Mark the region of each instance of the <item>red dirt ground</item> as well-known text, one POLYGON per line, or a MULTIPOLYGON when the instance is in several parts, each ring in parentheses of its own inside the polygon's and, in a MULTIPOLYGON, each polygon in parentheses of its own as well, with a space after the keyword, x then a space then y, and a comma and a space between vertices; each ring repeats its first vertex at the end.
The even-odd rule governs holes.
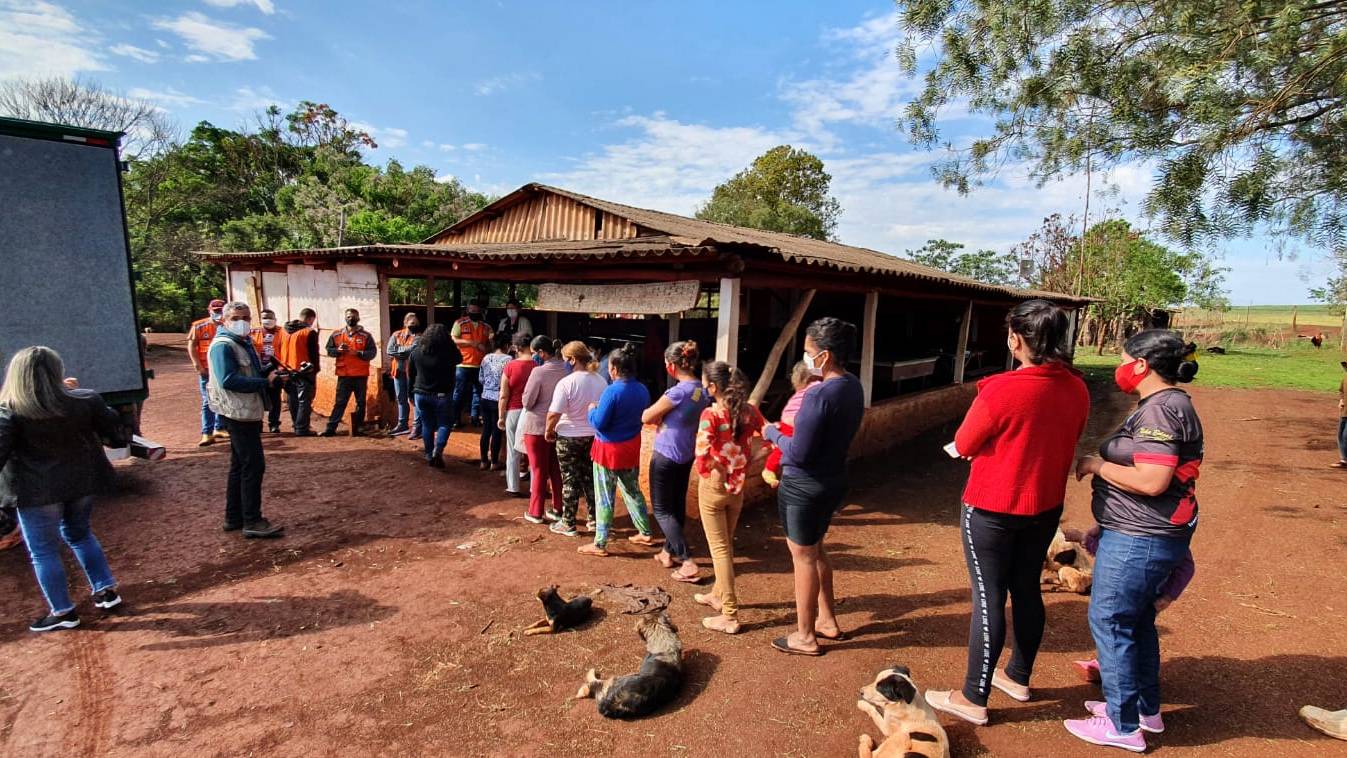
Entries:
MULTIPOLYGON (((875 729, 854 706, 856 690, 889 663, 907 664, 922 687, 955 687, 963 674, 969 600, 955 517, 964 468, 938 451, 951 430, 929 433, 881 462, 858 467, 851 499, 831 534, 843 624, 854 636, 817 659, 781 656, 767 646, 793 622, 787 553, 771 507, 752 508, 736 538, 746 633, 731 638, 702 630, 691 588, 671 582, 644 550, 625 544, 607 561, 575 555, 577 543, 520 521, 521 501, 504 499, 499 475, 452 462, 447 473, 427 469, 406 440, 269 438, 266 515, 290 528, 286 540, 250 542, 220 531, 227 448, 197 449, 197 394, 184 353, 157 346, 151 360, 159 374, 145 417, 146 434, 172 447, 165 462, 122 465, 123 493, 101 502, 95 523, 127 601, 125 612, 102 617, 82 598, 84 628, 37 636, 23 626, 43 606, 22 548, 0 556, 0 755, 520 755, 635 754, 687 756, 854 755, 858 735, 875 729), (629 618, 608 602, 604 616, 577 633, 525 638, 518 631, 541 615, 533 591, 555 581, 567 596, 605 582, 663 584, 676 597, 671 608, 686 650, 687 686, 676 704, 651 719, 630 723, 606 722, 589 701, 569 701, 590 666, 612 674, 635 670, 643 651, 629 618)), ((1208 430, 1208 456, 1200 487, 1203 515, 1194 545, 1199 574, 1186 595, 1162 616, 1167 734, 1151 740, 1153 752, 1168 755, 1347 755, 1347 745, 1313 733, 1295 717, 1299 704, 1347 705, 1347 594, 1347 520, 1342 473, 1330 470, 1336 421, 1333 396, 1304 393, 1206 390, 1193 390, 1208 430)), ((994 696, 991 726, 947 723, 955 755, 1108 755, 1068 738, 1060 727, 1096 689, 1076 680, 1067 663, 1091 651, 1082 596, 1048 595, 1049 623, 1029 705, 994 696)), ((1111 428, 1126 411, 1117 392, 1102 392, 1091 434, 1111 428)), ((1088 487, 1070 485, 1067 521, 1088 523, 1088 487)), ((466 434, 453 440, 459 458, 476 449, 466 434)), ((704 540, 694 526, 692 540, 704 556, 704 540)))

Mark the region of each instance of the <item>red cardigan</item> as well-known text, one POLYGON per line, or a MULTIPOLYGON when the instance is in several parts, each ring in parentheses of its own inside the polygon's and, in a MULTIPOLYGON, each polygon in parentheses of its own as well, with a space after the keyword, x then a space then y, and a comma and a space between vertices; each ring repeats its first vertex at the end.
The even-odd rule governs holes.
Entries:
POLYGON ((1089 411, 1089 393, 1079 371, 1057 362, 996 374, 978 383, 978 394, 954 437, 958 454, 974 458, 963 498, 966 504, 983 510, 1016 515, 1038 515, 1062 504, 1079 437, 1083 431, 1089 411))

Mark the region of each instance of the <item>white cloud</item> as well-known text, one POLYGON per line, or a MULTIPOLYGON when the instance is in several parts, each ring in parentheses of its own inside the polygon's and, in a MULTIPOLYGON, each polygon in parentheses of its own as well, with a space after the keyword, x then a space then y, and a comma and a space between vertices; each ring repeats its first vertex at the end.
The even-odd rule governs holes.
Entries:
POLYGON ((0 79, 19 76, 68 76, 83 72, 104 70, 108 68, 94 51, 99 36, 93 31, 84 27, 64 8, 49 2, 16 0, 0 0, 0 79))
POLYGON ((153 22, 154 28, 172 31, 182 38, 189 48, 197 52, 188 58, 189 63, 210 60, 232 62, 257 59, 254 47, 256 42, 271 38, 268 34, 257 28, 237 26, 212 19, 198 12, 186 12, 175 19, 160 19, 153 22))
POLYGON ((275 8, 272 0, 203 0, 208 5, 223 8, 230 8, 242 5, 250 5, 255 7, 265 15, 270 15, 275 13, 275 8))
POLYGON ((204 55, 198 54, 190 54, 184 58, 184 61, 188 63, 199 63, 208 62, 212 59, 204 55))
POLYGON ((488 96, 509 89, 524 85, 528 83, 542 80, 542 74, 535 72, 518 72, 492 77, 481 81, 474 85, 474 92, 480 96, 488 96))
POLYGON ((261 111, 273 105, 288 109, 289 104, 280 99, 269 87, 263 86, 256 89, 244 86, 235 90, 227 107, 230 111, 245 112, 261 111))
POLYGON ((456 150, 458 148, 454 145, 449 143, 442 143, 438 145, 438 149, 443 152, 451 152, 456 150))
POLYGON ((172 46, 168 42, 162 39, 156 38, 155 41, 158 46, 163 49, 168 49, 172 46))
POLYGON ((138 87, 130 90, 127 94, 131 98, 149 101, 171 107, 182 107, 203 104, 207 101, 177 91, 171 87, 161 91, 138 87))
POLYGON ((156 63, 161 55, 157 52, 128 44, 118 44, 109 48, 109 51, 115 55, 132 58, 143 63, 156 63))
POLYGON ((367 132, 375 141, 379 149, 390 149, 404 146, 407 141, 408 131, 400 128, 380 127, 364 122, 352 121, 348 124, 351 129, 367 132))
MULTIPOLYGON (((461 148, 466 151, 474 152, 483 150, 487 148, 486 143, 465 143, 461 145, 461 148)), ((448 145, 448 149, 452 150, 454 146, 448 145)))

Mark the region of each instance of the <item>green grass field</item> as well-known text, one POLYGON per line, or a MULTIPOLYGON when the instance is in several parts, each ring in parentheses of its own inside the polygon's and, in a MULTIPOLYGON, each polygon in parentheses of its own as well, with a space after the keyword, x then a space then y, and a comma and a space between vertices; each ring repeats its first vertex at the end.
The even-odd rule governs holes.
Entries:
POLYGON ((1193 324, 1241 326, 1247 322, 1251 325, 1275 325, 1288 326, 1292 323, 1293 313, 1298 327, 1320 326, 1329 327, 1342 327, 1343 315, 1332 306, 1321 304, 1307 305, 1272 305, 1245 307, 1233 307, 1227 311, 1204 311, 1197 309, 1188 309, 1179 315, 1179 328, 1193 324))
MULTIPOLYGON (((1305 342, 1280 350, 1268 348, 1238 346, 1230 347, 1226 355, 1199 354, 1200 369, 1195 384, 1219 387, 1293 389, 1336 393, 1344 372, 1339 362, 1347 357, 1334 346, 1315 349, 1305 342)), ((1116 354, 1095 355, 1093 348, 1077 348, 1076 365, 1090 377, 1109 381, 1119 360, 1116 354)))

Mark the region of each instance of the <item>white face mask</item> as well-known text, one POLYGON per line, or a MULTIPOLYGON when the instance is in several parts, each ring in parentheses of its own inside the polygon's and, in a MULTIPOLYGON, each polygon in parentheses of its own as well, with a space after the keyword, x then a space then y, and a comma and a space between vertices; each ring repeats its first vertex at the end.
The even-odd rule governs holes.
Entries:
POLYGON ((213 311, 209 314, 212 321, 219 322, 222 320, 223 316, 222 312, 218 311, 213 311))
POLYGON ((261 321, 263 327, 269 329, 274 328, 276 324, 276 320, 267 318, 261 321))
POLYGON ((514 309, 507 309, 506 313, 508 318, 515 319, 518 315, 518 311, 514 309))
POLYGON ((249 335, 251 331, 251 323, 245 320, 236 320, 225 323, 226 330, 238 337, 245 337, 249 335))
MULTIPOLYGON (((821 376, 823 372, 821 367, 816 364, 816 357, 806 353, 803 356, 803 361, 810 372, 812 376, 821 376)), ((827 351, 820 351, 820 354, 827 351)))

